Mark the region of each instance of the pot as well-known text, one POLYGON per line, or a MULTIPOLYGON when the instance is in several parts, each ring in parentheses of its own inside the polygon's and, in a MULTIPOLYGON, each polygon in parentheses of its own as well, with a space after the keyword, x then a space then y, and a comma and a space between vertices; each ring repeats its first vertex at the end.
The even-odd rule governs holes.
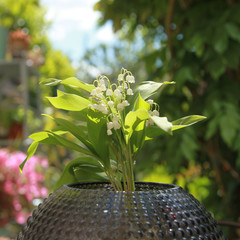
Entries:
POLYGON ((222 232, 219 228, 209 212, 191 195, 178 186, 169 184, 136 182, 136 192, 114 191, 109 183, 85 183, 64 185, 53 193, 38 206, 29 218, 18 236, 17 240, 64 239, 78 240, 81 239, 102 239, 106 240, 115 239, 121 240, 128 239, 202 239, 216 240, 225 239, 222 232))

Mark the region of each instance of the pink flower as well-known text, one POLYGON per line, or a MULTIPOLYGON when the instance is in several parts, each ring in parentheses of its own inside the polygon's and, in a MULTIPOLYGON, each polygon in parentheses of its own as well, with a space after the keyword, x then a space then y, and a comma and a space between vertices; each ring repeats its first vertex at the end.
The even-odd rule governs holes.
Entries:
POLYGON ((19 166, 26 157, 25 153, 17 151, 18 152, 11 152, 6 149, 0 149, 0 207, 1 217, 0 226, 4 226, 6 224, 12 219, 16 219, 17 223, 22 224, 25 222, 31 211, 32 207, 32 201, 36 198, 45 198, 48 193, 46 189, 43 184, 43 174, 36 169, 47 168, 48 164, 47 159, 34 156, 27 162, 25 166, 22 175, 19 170, 19 166))

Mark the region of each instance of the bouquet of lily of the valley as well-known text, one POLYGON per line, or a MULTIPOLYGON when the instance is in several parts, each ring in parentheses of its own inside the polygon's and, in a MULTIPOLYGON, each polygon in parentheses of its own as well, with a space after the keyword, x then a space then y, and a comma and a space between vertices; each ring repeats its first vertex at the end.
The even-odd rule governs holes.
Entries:
POLYGON ((58 187, 65 183, 95 181, 110 181, 115 190, 135 191, 134 176, 134 166, 137 154, 145 142, 165 133, 169 134, 178 129, 186 127, 206 118, 198 115, 187 116, 171 122, 165 117, 161 117, 159 111, 159 105, 151 99, 149 97, 158 92, 161 87, 168 84, 174 84, 174 82, 153 82, 149 81, 143 82, 138 86, 134 88, 135 79, 131 72, 125 69, 121 69, 121 72, 113 84, 106 76, 98 76, 93 82, 93 84, 87 84, 73 77, 63 80, 51 79, 44 81, 44 85, 63 85, 65 92, 58 90, 56 97, 48 97, 48 99, 53 106, 59 109, 67 110, 66 118, 56 118, 46 115, 56 122, 57 127, 49 131, 44 131, 32 134, 30 137, 33 141, 27 152, 28 156, 20 166, 21 171, 26 161, 35 153, 39 143, 45 143, 49 144, 60 145, 73 150, 79 152, 79 157, 71 161, 65 168, 57 186, 58 187), (73 135, 75 140, 71 141, 65 135, 69 133, 73 135))

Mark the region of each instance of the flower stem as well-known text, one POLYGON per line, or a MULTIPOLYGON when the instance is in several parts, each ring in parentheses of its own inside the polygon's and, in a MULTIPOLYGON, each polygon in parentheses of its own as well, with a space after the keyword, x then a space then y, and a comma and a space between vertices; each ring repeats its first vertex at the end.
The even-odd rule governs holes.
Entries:
POLYGON ((129 191, 135 191, 134 175, 133 168, 133 161, 131 152, 131 148, 130 143, 126 146, 127 150, 127 159, 129 167, 129 191))

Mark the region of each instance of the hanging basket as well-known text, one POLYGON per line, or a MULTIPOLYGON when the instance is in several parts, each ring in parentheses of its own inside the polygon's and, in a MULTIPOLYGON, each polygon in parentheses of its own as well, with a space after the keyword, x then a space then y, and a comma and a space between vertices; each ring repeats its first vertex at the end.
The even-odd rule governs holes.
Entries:
POLYGON ((132 239, 162 239, 166 240, 171 239, 201 239, 216 240, 225 239, 222 232, 217 226, 216 222, 211 215, 193 196, 186 192, 180 187, 175 185, 156 183, 145 183, 137 182, 135 192, 125 192, 119 191, 115 192, 109 183, 89 183, 64 185, 52 194, 39 205, 33 212, 22 229, 18 236, 17 240, 64 239, 78 240, 86 239, 90 240, 103 239, 131 240, 132 239))

